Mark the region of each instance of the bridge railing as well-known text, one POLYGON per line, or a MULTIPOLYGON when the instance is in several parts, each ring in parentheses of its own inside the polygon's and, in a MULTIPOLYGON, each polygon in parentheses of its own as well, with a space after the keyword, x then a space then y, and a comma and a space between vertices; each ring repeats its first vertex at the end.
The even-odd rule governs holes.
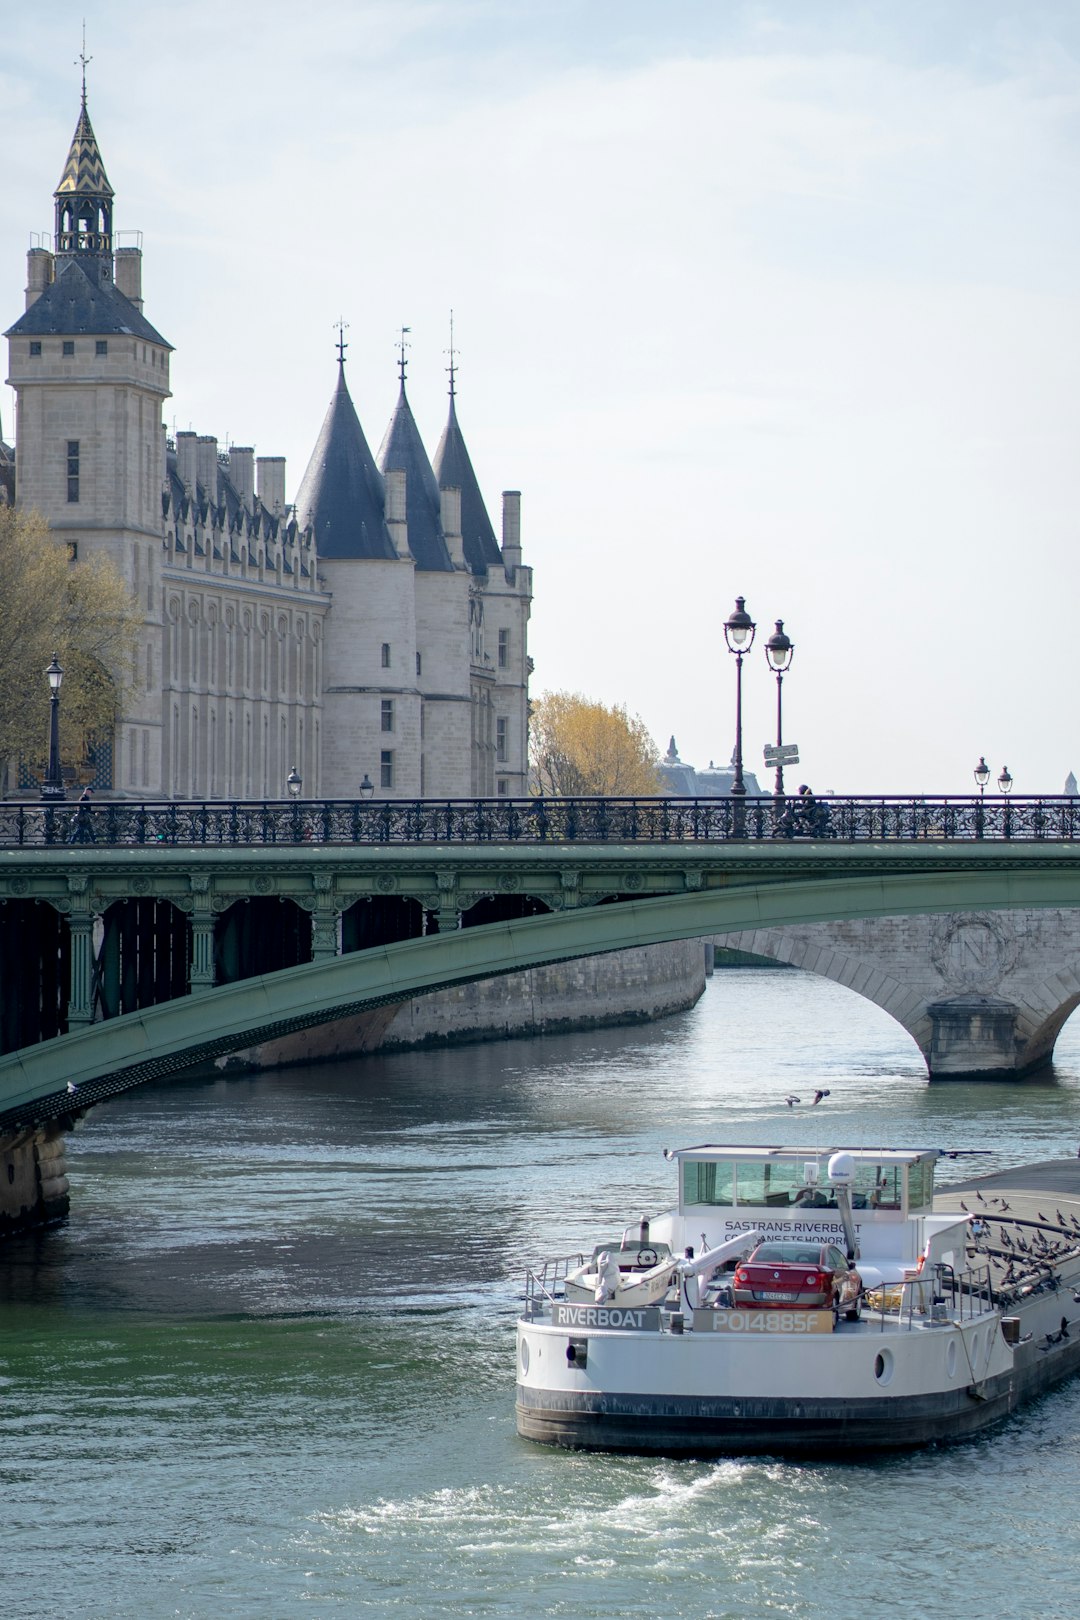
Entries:
POLYGON ((744 798, 493 798, 458 800, 153 801, 109 800, 63 804, 0 802, 0 848, 88 844, 103 847, 153 846, 394 845, 477 844, 689 844, 733 841, 838 840, 846 842, 1011 840, 1072 841, 1080 836, 1080 797, 976 798, 881 796, 825 798, 808 804, 797 798, 750 797, 744 798))

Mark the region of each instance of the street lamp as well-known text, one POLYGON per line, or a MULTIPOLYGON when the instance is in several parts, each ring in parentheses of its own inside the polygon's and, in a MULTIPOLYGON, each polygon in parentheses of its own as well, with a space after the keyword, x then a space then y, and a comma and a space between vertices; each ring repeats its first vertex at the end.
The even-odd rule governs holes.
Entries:
POLYGON ((774 794, 777 799, 784 798, 783 765, 781 751, 782 745, 782 679, 792 660, 794 645, 784 631, 783 620, 777 620, 775 631, 765 644, 766 655, 770 667, 776 675, 777 685, 777 758, 774 794))
POLYGON ((1001 794, 1006 797, 1011 793, 1013 785, 1013 778, 1009 772, 1008 767, 1004 766, 997 780, 998 787, 1001 794))
POLYGON ((980 756, 979 761, 974 770, 974 777, 980 791, 980 797, 984 796, 986 786, 990 776, 990 769, 987 765, 983 756, 980 756))
POLYGON ((359 796, 362 800, 367 801, 371 799, 374 793, 374 785, 365 772, 362 780, 359 785, 359 796))
POLYGON ((59 711, 59 696, 63 675, 63 671, 55 654, 45 672, 50 687, 50 729, 48 765, 41 792, 41 798, 46 801, 63 800, 66 796, 60 769, 58 717, 59 711))
POLYGON ((724 624, 724 633, 729 652, 736 656, 736 734, 734 760, 734 778, 730 792, 732 796, 743 798, 747 792, 743 778, 742 728, 741 672, 743 656, 751 649, 756 627, 745 609, 745 599, 740 595, 736 600, 736 607, 724 624))
POLYGON ((298 799, 301 793, 303 784, 302 778, 294 765, 286 778, 286 787, 289 794, 294 800, 298 799))

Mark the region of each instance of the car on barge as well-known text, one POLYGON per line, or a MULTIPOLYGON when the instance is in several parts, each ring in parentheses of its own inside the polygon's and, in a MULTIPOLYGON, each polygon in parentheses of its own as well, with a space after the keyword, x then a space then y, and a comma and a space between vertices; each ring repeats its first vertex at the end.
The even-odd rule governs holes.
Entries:
POLYGON ((1017 1224, 1019 1249, 1010 1247, 1005 1225, 973 1217, 961 1199, 935 1201, 934 1182, 941 1151, 708 1145, 665 1151, 678 1168, 679 1204, 663 1214, 629 1224, 620 1237, 529 1272, 517 1337, 517 1427, 525 1438, 567 1447, 701 1457, 766 1453, 822 1456, 891 1451, 964 1438, 987 1427, 1080 1366, 1080 1314, 1072 1299, 1080 1279, 1080 1222, 1024 1236, 1017 1224), (793 1243, 816 1256, 835 1249, 858 1285, 838 1299, 748 1299, 741 1283, 754 1250, 793 1243))

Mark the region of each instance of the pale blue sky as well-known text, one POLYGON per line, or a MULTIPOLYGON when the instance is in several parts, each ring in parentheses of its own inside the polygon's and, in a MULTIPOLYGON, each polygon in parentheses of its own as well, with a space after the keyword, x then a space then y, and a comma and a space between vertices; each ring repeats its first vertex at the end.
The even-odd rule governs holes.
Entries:
MULTIPOLYGON (((798 646, 785 693, 785 735, 803 747, 799 774, 821 791, 969 791, 976 756, 1011 767, 1019 791, 1057 791, 1080 755, 1073 714, 1080 354, 1080 7, 971 0, 654 4, 633 0, 430 0, 190 3, 181 8, 59 0, 45 15, 8 15, 0 83, 8 133, 0 269, 8 325, 20 313, 29 234, 52 229, 52 197, 77 115, 80 20, 87 13, 91 114, 116 196, 116 227, 144 232, 146 314, 176 347, 169 420, 286 457, 294 494, 334 383, 334 319, 349 320, 349 384, 374 449, 396 399, 395 328, 411 326, 409 397, 432 454, 445 416, 447 313, 453 305, 461 358, 459 412, 495 521, 502 487, 522 489, 525 553, 536 569, 535 688, 572 687, 639 712, 663 747, 673 731, 687 760, 726 759, 733 743, 734 678, 721 624, 740 592, 766 634, 781 615, 798 646)), ((755 765, 774 725, 774 689, 758 647, 746 675, 746 754, 755 765)))

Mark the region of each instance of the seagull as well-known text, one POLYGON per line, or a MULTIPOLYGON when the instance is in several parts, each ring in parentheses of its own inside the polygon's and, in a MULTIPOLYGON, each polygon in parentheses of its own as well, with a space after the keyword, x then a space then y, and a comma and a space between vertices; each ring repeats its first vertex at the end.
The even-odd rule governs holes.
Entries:
POLYGON ((791 1094, 785 1098, 786 1105, 791 1108, 797 1103, 801 1102, 801 1098, 797 1095, 791 1094))
POLYGON ((828 1089, 817 1089, 814 1094, 811 1106, 816 1105, 831 1094, 828 1089))
POLYGON ((960 1207, 965 1213, 969 1213, 968 1206, 960 1199, 960 1207))
POLYGON ((74 1082, 69 1081, 66 1087, 68 1094, 75 1094, 78 1089, 74 1082))

